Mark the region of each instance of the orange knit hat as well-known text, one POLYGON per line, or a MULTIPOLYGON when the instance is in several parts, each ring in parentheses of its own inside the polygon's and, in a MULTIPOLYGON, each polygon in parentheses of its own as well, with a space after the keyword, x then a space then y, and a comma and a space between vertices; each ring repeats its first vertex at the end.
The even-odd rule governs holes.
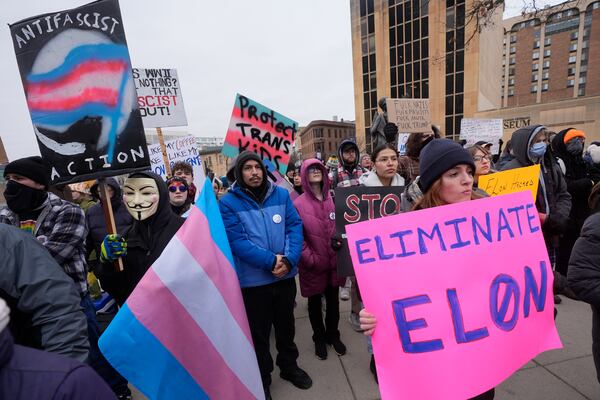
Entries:
POLYGON ((565 144, 570 140, 576 137, 580 137, 584 139, 586 138, 586 136, 584 132, 579 130, 573 129, 571 129, 567 131, 568 132, 564 135, 564 139, 563 140, 565 144))

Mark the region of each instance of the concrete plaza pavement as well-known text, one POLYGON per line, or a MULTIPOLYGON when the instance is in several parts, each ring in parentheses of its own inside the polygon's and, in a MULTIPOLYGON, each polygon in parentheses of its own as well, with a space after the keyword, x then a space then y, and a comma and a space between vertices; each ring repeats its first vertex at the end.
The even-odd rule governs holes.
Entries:
MULTIPOLYGON (((527 364, 496 388, 496 400, 585 400, 600 399, 600 385, 597 380, 592 357, 591 322, 591 310, 588 304, 567 299, 561 296, 564 301, 558 305, 557 326, 564 348, 543 353, 527 364)), ((279 377, 279 369, 275 367, 271 392, 274 400, 313 400, 317 399, 338 400, 369 400, 380 399, 378 388, 369 370, 369 358, 364 335, 353 330, 347 321, 350 309, 350 301, 340 301, 341 316, 340 325, 342 341, 347 345, 348 351, 346 355, 339 357, 330 348, 327 360, 321 361, 316 358, 311 337, 312 333, 308 316, 306 300, 298 294, 295 313, 296 321, 296 343, 300 352, 299 365, 309 373, 313 380, 313 386, 308 390, 301 390, 279 377)), ((145 398, 136 392, 133 398, 139 400, 145 398)), ((277 354, 273 345, 272 354, 277 354)))

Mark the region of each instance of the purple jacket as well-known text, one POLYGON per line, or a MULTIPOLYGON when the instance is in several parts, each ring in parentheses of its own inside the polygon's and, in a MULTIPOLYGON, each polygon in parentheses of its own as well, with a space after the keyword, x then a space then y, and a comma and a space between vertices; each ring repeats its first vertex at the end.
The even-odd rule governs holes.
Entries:
POLYGON ((340 286, 336 271, 336 253, 330 246, 331 238, 335 232, 335 207, 329 191, 330 183, 325 166, 318 159, 308 159, 301 165, 301 177, 304 193, 293 202, 302 220, 304 239, 299 268, 299 274, 300 288, 302 296, 307 297, 323 293, 328 284, 335 286, 340 286), (307 169, 312 166, 318 166, 322 171, 323 181, 322 185, 323 201, 318 200, 314 195, 310 187, 307 169))
POLYGON ((21 400, 38 399, 59 400, 116 400, 116 397, 107 384, 89 366, 67 357, 13 344, 10 332, 6 329, 0 332, 0 399, 21 400))

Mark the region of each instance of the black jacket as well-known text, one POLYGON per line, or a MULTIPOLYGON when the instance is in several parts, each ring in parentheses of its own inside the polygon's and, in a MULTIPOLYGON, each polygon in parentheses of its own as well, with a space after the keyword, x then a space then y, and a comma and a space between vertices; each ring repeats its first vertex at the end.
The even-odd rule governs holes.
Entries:
POLYGON ((12 337, 7 329, 0 332, 0 400, 60 399, 65 400, 110 400, 117 398, 108 386, 89 366, 63 356, 49 353, 13 344, 12 337))
MULTIPOLYGON (((86 221, 88 228, 88 235, 86 241, 88 256, 89 257, 91 252, 95 250, 96 257, 87 263, 92 271, 96 270, 98 264, 97 257, 100 253, 101 246, 102 242, 107 234, 107 231, 101 201, 90 207, 86 215, 86 221)), ((122 193, 118 183, 114 178, 106 178, 106 183, 114 189, 114 194, 111 199, 114 217, 117 229, 117 233, 122 234, 126 232, 132 224, 133 220, 132 216, 127 210, 122 200, 122 193)), ((95 198, 99 198, 97 193, 99 182, 98 181, 91 187, 91 191, 95 198)))
POLYGON ((600 176, 595 172, 593 178, 590 174, 591 170, 588 165, 583 159, 583 154, 576 156, 568 153, 564 140, 566 134, 572 127, 559 132, 552 141, 552 146, 554 155, 564 162, 565 170, 565 178, 567 185, 567 189, 572 198, 572 207, 570 215, 571 219, 575 226, 575 229, 578 233, 583 223, 590 213, 588 205, 588 199, 594 182, 600 180, 600 176))
POLYGON ((593 354, 595 363, 597 367, 597 378, 600 383, 600 371, 597 366, 600 366, 600 212, 596 212, 587 219, 584 224, 580 236, 575 243, 571 255, 569 262, 568 275, 568 282, 569 286, 581 300, 590 304, 593 311, 593 327, 592 331, 593 339, 593 354))
POLYGON ((0 297, 4 299, 11 309, 11 319, 9 325, 17 343, 57 353, 83 361, 87 359, 89 346, 88 340, 87 321, 80 305, 81 298, 73 281, 62 269, 48 252, 32 235, 17 228, 0 223, 0 297))
MULTIPOLYGON (((541 168, 543 180, 543 186, 541 178, 538 188, 538 192, 536 200, 536 207, 539 212, 547 214, 547 218, 543 226, 544 237, 548 240, 551 236, 563 233, 568 224, 568 219, 571 209, 571 197, 567 190, 567 186, 561 171, 550 151, 549 147, 541 163, 541 168), (546 198, 548 202, 548 207, 546 207, 546 198)), ((514 132, 511 139, 512 148, 515 158, 503 166, 502 170, 507 170, 534 165, 534 163, 529 156, 529 151, 530 143, 537 129, 544 128, 540 125, 534 125, 521 128, 514 132)))
POLYGON ((134 220, 130 228, 125 232, 124 237, 127 243, 127 255, 123 258, 124 264, 124 271, 116 272, 114 265, 110 263, 102 263, 99 268, 98 275, 104 289, 115 298, 118 304, 122 305, 148 269, 159 257, 166 246, 184 222, 184 218, 176 215, 172 210, 169 200, 168 190, 165 183, 160 176, 150 172, 138 172, 133 175, 154 179, 159 190, 159 203, 156 213, 147 219, 140 221, 134 220))

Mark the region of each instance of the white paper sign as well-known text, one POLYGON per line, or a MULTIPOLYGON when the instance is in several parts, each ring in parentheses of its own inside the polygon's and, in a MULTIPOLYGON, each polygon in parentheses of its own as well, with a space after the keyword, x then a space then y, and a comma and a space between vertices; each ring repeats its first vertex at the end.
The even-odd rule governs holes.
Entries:
MULTIPOLYGON (((191 165, 194 173, 194 183, 199 188, 198 184, 204 176, 204 170, 199 152, 196 146, 196 139, 192 136, 188 136, 165 142, 168 157, 171 169, 175 162, 184 161, 191 165)), ((151 163, 151 171, 159 175, 166 180, 166 174, 160 144, 156 143, 148 146, 148 151, 151 163)))
POLYGON ((406 143, 410 134, 408 133, 400 133, 398 136, 398 149, 399 155, 403 156, 404 155, 406 154, 406 143))
POLYGON ((179 81, 176 69, 149 69, 133 68, 133 76, 138 97, 138 105, 142 118, 144 127, 148 128, 181 126, 187 126, 187 121, 179 81))
POLYGON ((499 146, 499 139, 502 138, 503 132, 503 119, 479 119, 463 118, 461 121, 460 140, 467 140, 466 147, 473 145, 479 141, 485 141, 493 144, 491 149, 492 154, 497 154, 499 146))

